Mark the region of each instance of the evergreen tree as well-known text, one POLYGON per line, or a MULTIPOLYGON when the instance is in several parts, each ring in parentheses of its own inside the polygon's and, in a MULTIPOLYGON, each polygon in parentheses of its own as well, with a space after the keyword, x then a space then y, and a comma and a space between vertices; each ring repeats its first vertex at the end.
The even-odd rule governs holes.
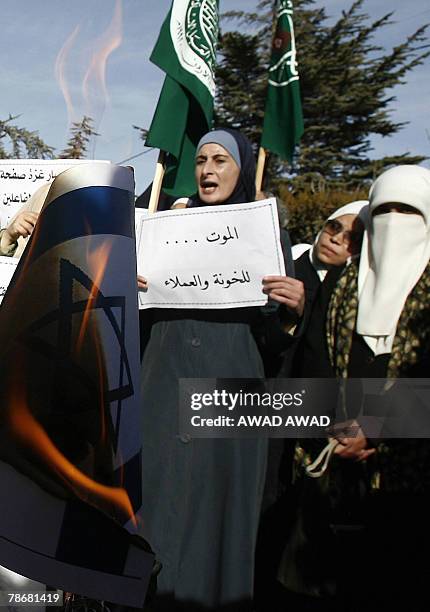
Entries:
POLYGON ((132 125, 133 129, 137 130, 139 133, 139 139, 143 140, 145 142, 147 138, 148 133, 148 129, 144 128, 141 127, 136 125, 132 125))
MULTIPOLYGON (((334 25, 327 25, 327 16, 324 8, 315 8, 315 0, 296 0, 294 18, 305 127, 293 170, 272 155, 268 181, 271 188, 290 172, 290 182, 296 188, 309 190, 316 192, 326 188, 356 189, 369 181, 385 167, 400 163, 418 163, 425 158, 400 151, 398 156, 372 160, 368 157, 371 151, 370 137, 374 135, 391 136, 405 125, 392 121, 390 114, 395 98, 389 90, 402 82, 406 74, 421 63, 430 53, 423 43, 426 39, 426 25, 421 27, 388 53, 375 43, 382 28, 390 26, 393 13, 389 13, 372 22, 362 10, 364 0, 356 0, 334 25)), ((221 40, 220 61, 217 73, 218 92, 216 116, 217 123, 242 129, 258 147, 260 137, 265 96, 274 4, 273 0, 260 0, 257 6, 259 13, 232 12, 225 14, 226 18, 235 18, 252 28, 252 34, 244 34, 236 31, 224 33, 221 40)))
POLYGON ((221 56, 216 72, 217 84, 215 111, 215 124, 228 126, 239 129, 245 133, 256 145, 259 141, 264 113, 265 97, 267 85, 267 67, 265 59, 261 54, 261 44, 258 35, 245 34, 238 32, 228 32, 221 36, 220 52, 221 56))
POLYGON ((0 159, 17 158, 25 157, 30 158, 50 159, 53 157, 54 149, 48 145, 41 139, 36 131, 30 131, 24 128, 19 127, 13 123, 20 116, 15 116, 9 115, 8 119, 4 120, 0 120, 0 159))
POLYGON ((69 159, 81 159, 85 157, 87 153, 88 146, 92 137, 100 135, 93 129, 93 121, 89 116, 84 116, 81 122, 73 122, 70 131, 70 136, 65 149, 60 155, 60 158, 69 159))

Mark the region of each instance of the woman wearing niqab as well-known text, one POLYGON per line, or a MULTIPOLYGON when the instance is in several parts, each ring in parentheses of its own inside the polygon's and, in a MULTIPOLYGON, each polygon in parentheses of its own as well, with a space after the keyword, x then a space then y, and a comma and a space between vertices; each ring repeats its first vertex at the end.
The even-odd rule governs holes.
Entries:
MULTIPOLYGON (((323 478, 326 502, 319 507, 313 506, 313 526, 326 522, 325 531, 314 529, 313 538, 302 539, 301 548, 297 548, 294 564, 287 544, 279 578, 287 588, 327 599, 328 606, 340 605, 342 610, 367 611, 386 609, 430 610, 427 564, 423 563, 430 538, 430 481, 429 402, 415 386, 397 381, 402 378, 428 378, 430 368, 430 171, 423 167, 406 165, 391 168, 377 178, 369 192, 370 213, 359 260, 353 261, 346 268, 329 273, 316 302, 305 340, 303 375, 346 379, 381 378, 383 386, 378 394, 364 397, 364 409, 349 416, 356 429, 356 436, 337 435, 338 444, 323 478), (342 508, 342 520, 333 518, 333 505, 342 508)), ((310 506, 301 508, 302 534, 311 532, 302 527, 310 521, 310 506)), ((308 609, 320 610, 321 601, 308 609)), ((349 381, 357 388, 357 381, 349 381)))

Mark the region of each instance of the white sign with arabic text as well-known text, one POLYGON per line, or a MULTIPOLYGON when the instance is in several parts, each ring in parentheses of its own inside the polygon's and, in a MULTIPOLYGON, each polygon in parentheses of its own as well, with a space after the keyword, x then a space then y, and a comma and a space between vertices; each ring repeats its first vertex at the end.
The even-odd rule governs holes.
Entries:
POLYGON ((265 305, 268 297, 262 293, 262 280, 265 275, 285 275, 284 260, 280 243, 276 200, 272 199, 244 204, 221 206, 211 206, 161 212, 142 216, 136 226, 138 273, 145 277, 148 283, 148 290, 139 292, 139 308, 234 308, 265 305))
POLYGON ((12 278, 19 260, 12 257, 0 256, 0 305, 2 301, 12 278))

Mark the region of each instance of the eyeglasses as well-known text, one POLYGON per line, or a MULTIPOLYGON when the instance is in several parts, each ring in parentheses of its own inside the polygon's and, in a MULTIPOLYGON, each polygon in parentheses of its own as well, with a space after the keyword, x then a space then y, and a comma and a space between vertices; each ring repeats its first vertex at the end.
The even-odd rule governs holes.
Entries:
POLYGON ((362 238, 363 233, 362 231, 346 230, 340 221, 334 219, 330 219, 332 220, 327 220, 322 229, 331 236, 342 234, 343 242, 347 244, 356 244, 360 242, 362 238))

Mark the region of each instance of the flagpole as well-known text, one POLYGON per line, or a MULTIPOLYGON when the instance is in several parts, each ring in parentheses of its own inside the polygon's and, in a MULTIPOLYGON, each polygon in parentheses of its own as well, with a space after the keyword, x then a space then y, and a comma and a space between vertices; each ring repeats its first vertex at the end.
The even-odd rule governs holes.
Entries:
POLYGON ((257 194, 261 191, 263 179, 265 164, 267 155, 266 150, 262 147, 260 147, 259 150, 257 165, 256 174, 256 180, 255 185, 257 194))
POLYGON ((149 213, 153 213, 157 211, 161 189, 164 176, 165 172, 165 162, 166 154, 164 151, 160 150, 156 166, 156 168, 152 186, 149 204, 148 209, 149 213))

